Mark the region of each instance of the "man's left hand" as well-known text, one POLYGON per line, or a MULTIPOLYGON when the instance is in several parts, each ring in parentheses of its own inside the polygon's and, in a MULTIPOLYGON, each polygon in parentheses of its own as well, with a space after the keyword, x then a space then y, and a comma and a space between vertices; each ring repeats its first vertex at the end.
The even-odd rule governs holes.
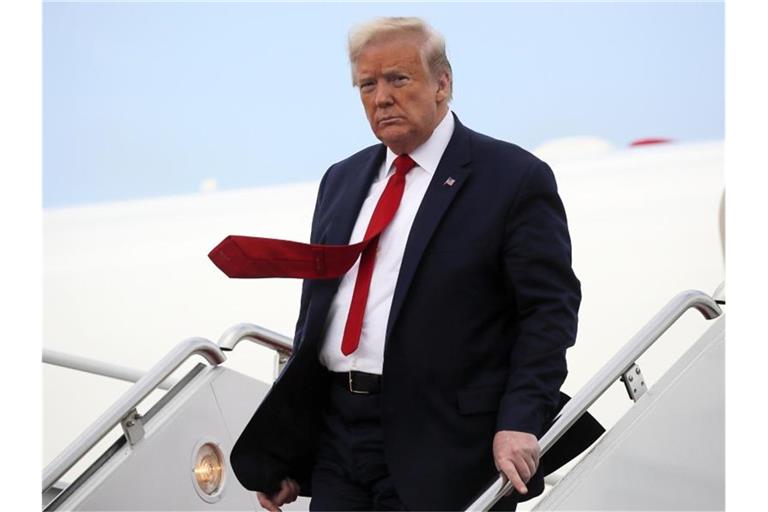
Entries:
POLYGON ((512 483, 519 494, 528 494, 526 484, 535 473, 539 463, 540 448, 536 436, 527 432, 509 431, 500 431, 495 434, 493 442, 493 452, 496 468, 506 476, 512 483))

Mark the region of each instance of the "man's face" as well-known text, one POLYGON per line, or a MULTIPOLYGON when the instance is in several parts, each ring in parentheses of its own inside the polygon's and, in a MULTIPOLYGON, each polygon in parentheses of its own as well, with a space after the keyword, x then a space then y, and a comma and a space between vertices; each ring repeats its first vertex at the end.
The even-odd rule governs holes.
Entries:
POLYGON ((358 56, 355 73, 356 82, 359 87, 362 102, 371 127, 376 137, 397 154, 410 153, 428 139, 447 111, 449 79, 446 72, 436 79, 425 69, 417 39, 413 37, 402 37, 373 42, 365 47, 358 56))

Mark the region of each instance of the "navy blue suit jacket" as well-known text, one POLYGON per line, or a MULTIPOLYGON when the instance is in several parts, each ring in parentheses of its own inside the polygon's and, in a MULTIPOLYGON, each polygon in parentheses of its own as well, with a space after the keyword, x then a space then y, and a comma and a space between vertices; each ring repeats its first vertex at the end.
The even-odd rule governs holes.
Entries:
MULTIPOLYGON (((571 268, 571 248, 565 213, 549 166, 523 149, 469 130, 456 120, 454 132, 424 197, 409 235, 393 299, 386 335, 382 393, 386 459, 400 499, 410 510, 461 509, 498 475, 492 459, 493 434, 500 430, 524 431, 540 436, 558 405, 559 389, 566 376, 565 350, 575 342, 581 287, 571 268)), ((303 494, 310 494, 309 479, 315 451, 318 416, 328 390, 317 358, 328 310, 340 280, 304 281, 293 356, 238 440, 230 458, 238 478, 247 488, 271 492, 286 475, 299 480, 303 494)), ((361 205, 385 156, 385 146, 376 144, 332 166, 321 180, 312 226, 312 243, 347 244, 361 205)), ((540 473, 529 484, 532 496, 544 486, 540 473)))

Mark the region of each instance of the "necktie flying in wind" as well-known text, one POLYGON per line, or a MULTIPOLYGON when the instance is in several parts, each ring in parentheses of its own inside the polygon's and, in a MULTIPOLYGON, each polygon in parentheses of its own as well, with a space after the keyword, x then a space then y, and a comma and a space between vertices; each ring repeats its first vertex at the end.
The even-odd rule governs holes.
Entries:
POLYGON ((405 185, 405 175, 417 164, 406 154, 397 157, 394 162, 396 171, 389 179, 370 219, 363 241, 350 245, 307 244, 284 240, 233 235, 228 236, 209 253, 209 259, 230 278, 254 278, 277 277, 312 279, 330 279, 342 276, 351 268, 358 257, 362 254, 342 343, 342 352, 347 356, 357 348, 362 327, 362 322, 374 267, 379 236, 393 219, 401 201, 405 185))

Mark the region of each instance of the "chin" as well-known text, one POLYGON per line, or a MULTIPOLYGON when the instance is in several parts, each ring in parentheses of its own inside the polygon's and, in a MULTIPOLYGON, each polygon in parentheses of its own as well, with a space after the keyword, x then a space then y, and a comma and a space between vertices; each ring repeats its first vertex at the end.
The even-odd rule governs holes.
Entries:
POLYGON ((389 148, 396 152, 398 148, 408 147, 410 138, 409 133, 401 130, 396 131, 394 130, 384 130, 377 133, 377 138, 389 148))

